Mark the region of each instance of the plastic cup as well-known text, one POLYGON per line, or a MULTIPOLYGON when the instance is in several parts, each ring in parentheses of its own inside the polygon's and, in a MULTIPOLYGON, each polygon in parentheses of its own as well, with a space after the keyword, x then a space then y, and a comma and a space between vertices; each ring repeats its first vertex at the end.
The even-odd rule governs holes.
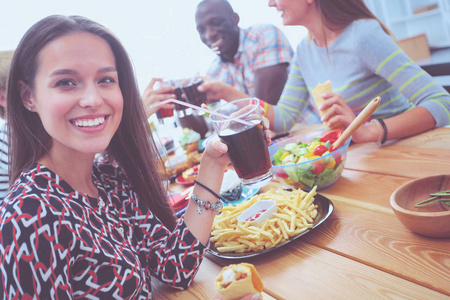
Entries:
POLYGON ((227 117, 215 115, 210 115, 211 123, 222 142, 228 146, 228 154, 236 172, 245 186, 253 188, 261 187, 269 183, 273 177, 272 166, 265 133, 259 102, 256 98, 246 98, 231 102, 219 107, 214 111, 227 117))

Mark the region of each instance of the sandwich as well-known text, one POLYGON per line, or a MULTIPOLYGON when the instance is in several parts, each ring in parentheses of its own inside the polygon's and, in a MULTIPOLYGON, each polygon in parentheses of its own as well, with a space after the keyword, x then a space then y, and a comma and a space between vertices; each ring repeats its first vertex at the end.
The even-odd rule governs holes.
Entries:
POLYGON ((263 284, 261 279, 255 268, 252 264, 244 263, 238 264, 232 264, 228 266, 224 267, 216 279, 216 288, 223 298, 225 300, 233 299, 237 299, 242 297, 248 294, 255 293, 261 293, 263 289, 263 284))
MULTIPOLYGON (((326 81, 327 82, 317 84, 315 88, 312 91, 312 95, 317 108, 321 117, 327 112, 327 110, 323 110, 323 111, 319 110, 319 107, 323 104, 325 100, 322 96, 324 94, 328 93, 332 93, 331 83, 330 80, 326 81)), ((330 128, 327 123, 328 122, 323 122, 323 124, 326 130, 337 129, 341 128, 343 126, 337 125, 333 126, 333 128, 330 128)))

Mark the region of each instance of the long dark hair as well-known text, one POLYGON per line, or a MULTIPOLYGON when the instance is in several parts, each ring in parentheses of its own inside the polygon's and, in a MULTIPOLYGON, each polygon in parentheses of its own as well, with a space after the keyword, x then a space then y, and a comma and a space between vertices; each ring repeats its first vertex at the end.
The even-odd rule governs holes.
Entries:
POLYGON ((125 172, 141 202, 145 203, 151 210, 169 229, 173 229, 175 225, 175 219, 172 211, 166 199, 166 192, 162 185, 161 172, 163 165, 155 145, 143 108, 131 61, 121 42, 105 27, 84 17, 54 15, 45 18, 36 23, 25 33, 16 50, 11 64, 10 77, 8 83, 7 110, 9 145, 9 152, 11 156, 10 171, 10 180, 11 184, 17 179, 23 169, 46 154, 51 147, 52 139, 45 130, 37 113, 27 111, 22 103, 18 82, 23 81, 33 93, 35 86, 35 78, 39 64, 39 53, 48 43, 57 38, 76 32, 86 32, 100 37, 108 43, 114 55, 119 79, 119 85, 124 99, 122 120, 104 154, 108 160, 116 162, 125 172))

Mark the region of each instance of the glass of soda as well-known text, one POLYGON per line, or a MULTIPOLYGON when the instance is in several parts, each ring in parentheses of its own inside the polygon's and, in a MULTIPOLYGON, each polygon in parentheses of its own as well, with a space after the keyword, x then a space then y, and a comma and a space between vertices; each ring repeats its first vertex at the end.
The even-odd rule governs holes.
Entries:
POLYGON ((210 114, 211 123, 222 142, 228 146, 228 154, 232 164, 239 177, 244 185, 251 188, 261 187, 269 183, 273 177, 271 161, 262 118, 261 111, 258 99, 254 98, 245 98, 224 104, 214 111, 222 115, 210 114))
POLYGON ((200 105, 207 102, 207 101, 205 92, 199 92, 197 88, 197 87, 203 83, 203 81, 201 77, 193 77, 187 84, 183 86, 183 90, 185 95, 188 102, 197 106, 202 106, 200 105))
MULTIPOLYGON (((169 108, 161 107, 156 113, 158 119, 161 124, 164 124, 164 119, 167 118, 172 117, 174 116, 174 112, 173 108, 169 108)), ((159 80, 157 81, 156 81, 153 87, 155 91, 156 90, 164 86, 172 86, 175 90, 175 81, 173 80, 159 80)), ((171 91, 164 93, 167 94, 172 93, 172 91, 171 91)))

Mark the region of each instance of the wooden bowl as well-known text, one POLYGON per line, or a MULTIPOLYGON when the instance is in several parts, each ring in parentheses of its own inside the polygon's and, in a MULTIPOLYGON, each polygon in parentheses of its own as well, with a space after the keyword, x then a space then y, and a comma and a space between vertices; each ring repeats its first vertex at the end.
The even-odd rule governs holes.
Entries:
POLYGON ((450 237, 450 207, 441 202, 436 203, 420 207, 415 207, 416 204, 426 199, 430 198, 430 193, 433 193, 450 189, 450 174, 446 175, 441 175, 422 178, 407 183, 395 190, 391 196, 390 203, 398 219, 408 228, 414 232, 425 236, 442 238, 446 237, 450 237))

